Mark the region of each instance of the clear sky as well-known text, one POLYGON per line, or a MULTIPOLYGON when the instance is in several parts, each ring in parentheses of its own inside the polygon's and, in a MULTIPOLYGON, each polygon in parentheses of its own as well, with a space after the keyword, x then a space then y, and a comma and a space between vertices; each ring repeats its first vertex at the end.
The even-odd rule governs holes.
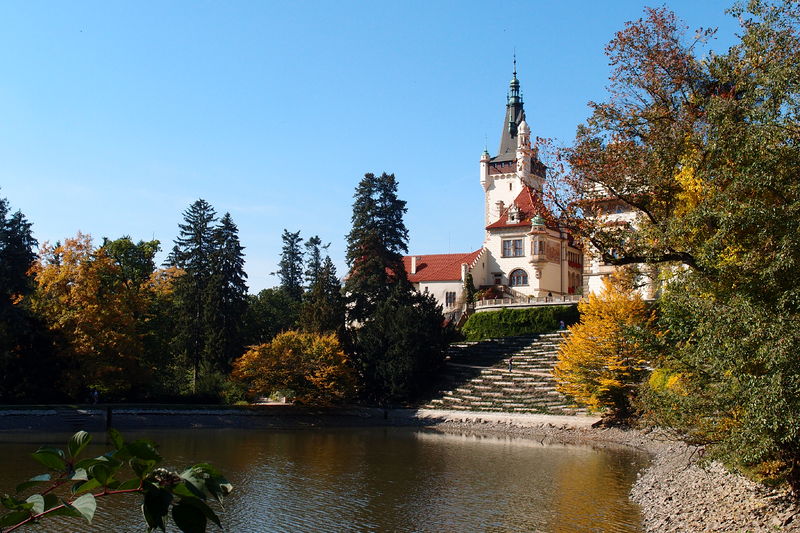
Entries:
MULTIPOLYGON (((604 99, 609 69, 603 48, 625 21, 639 18, 646 2, 636 1, 337 1, 132 1, 62 2, 25 0, 0 2, 0 194, 32 221, 37 239, 51 242, 83 232, 100 238, 160 239, 164 258, 177 234, 183 211, 197 198, 207 199, 220 214, 229 211, 240 229, 251 293, 274 285, 283 228, 332 242, 329 253, 344 274, 344 238, 349 230, 353 189, 365 172, 394 172, 399 180, 399 196, 408 202, 409 249, 416 254, 473 251, 482 245, 482 199, 478 162, 485 145, 493 155, 497 150, 515 49, 528 122, 534 135, 569 142, 588 113, 586 102, 604 99)), ((720 27, 715 49, 728 48, 738 25, 723 11, 731 2, 684 0, 667 3, 690 27, 720 27)))

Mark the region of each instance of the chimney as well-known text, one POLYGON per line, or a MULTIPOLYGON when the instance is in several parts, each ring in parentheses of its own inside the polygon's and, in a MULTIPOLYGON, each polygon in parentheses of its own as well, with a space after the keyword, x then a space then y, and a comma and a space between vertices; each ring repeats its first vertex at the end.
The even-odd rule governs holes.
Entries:
POLYGON ((411 274, 416 274, 417 270, 417 256, 412 256, 411 259, 411 274))
POLYGON ((462 283, 466 281, 466 277, 468 272, 469 265, 466 263, 462 263, 461 266, 461 279, 462 283))

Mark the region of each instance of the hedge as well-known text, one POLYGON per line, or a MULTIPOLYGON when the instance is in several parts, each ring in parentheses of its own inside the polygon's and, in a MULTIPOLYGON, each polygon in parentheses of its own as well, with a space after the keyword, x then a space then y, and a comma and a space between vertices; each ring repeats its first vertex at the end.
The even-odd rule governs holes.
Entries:
POLYGON ((546 306, 518 309, 506 309, 495 311, 478 312, 470 316, 462 328, 462 332, 467 340, 479 340, 493 338, 544 333, 558 330, 560 320, 568 326, 579 321, 579 314, 576 305, 564 305, 562 306, 546 306))

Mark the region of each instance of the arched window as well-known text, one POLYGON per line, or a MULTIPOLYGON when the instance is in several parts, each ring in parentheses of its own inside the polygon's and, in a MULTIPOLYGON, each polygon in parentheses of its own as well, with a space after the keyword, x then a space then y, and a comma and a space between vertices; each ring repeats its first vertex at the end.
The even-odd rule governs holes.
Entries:
POLYGON ((511 286, 528 286, 528 275, 524 270, 520 269, 516 269, 510 273, 509 277, 511 286))

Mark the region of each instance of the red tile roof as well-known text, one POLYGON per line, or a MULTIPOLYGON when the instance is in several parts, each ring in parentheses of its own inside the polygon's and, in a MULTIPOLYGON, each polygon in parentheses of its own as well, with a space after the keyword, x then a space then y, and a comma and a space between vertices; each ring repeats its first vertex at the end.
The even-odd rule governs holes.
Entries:
POLYGON ((506 207, 500 217, 497 221, 487 226, 486 229, 509 228, 530 226, 530 219, 536 215, 540 215, 547 221, 548 225, 552 224, 552 215, 544 204, 541 198, 534 190, 529 187, 525 186, 513 202, 519 209, 519 222, 508 222, 508 212, 511 206, 506 207))
POLYGON ((433 281, 456 281, 461 280, 461 266, 464 262, 471 266, 475 260, 479 257, 483 249, 482 248, 470 253, 444 254, 417 255, 416 268, 416 274, 411 273, 411 256, 404 256, 403 261, 409 280, 413 283, 433 281))

